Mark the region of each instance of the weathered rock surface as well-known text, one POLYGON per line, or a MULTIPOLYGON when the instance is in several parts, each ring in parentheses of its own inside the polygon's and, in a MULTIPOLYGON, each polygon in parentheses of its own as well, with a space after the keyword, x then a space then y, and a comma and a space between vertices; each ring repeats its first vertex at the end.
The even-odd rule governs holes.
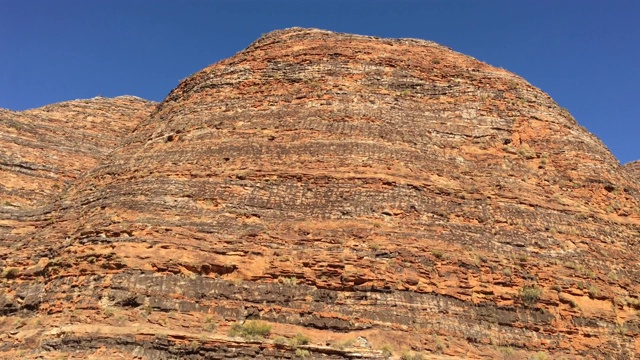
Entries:
POLYGON ((99 97, 88 100, 78 100, 49 105, 40 108, 17 112, 0 109, 0 180, 0 238, 10 236, 13 230, 24 231, 15 226, 22 214, 27 214, 49 202, 66 189, 71 182, 83 173, 95 167, 110 152, 114 150, 142 119, 150 114, 156 103, 131 96, 122 96, 110 99, 99 97))
POLYGON ((4 279, 0 291, 1 356, 125 358, 384 358, 383 348, 397 356, 411 350, 433 358, 522 359, 532 356, 573 359, 630 359, 640 355, 640 267, 636 250, 640 242, 640 184, 633 166, 621 166, 604 145, 540 90, 515 75, 426 40, 382 39, 310 29, 290 29, 267 34, 243 51, 187 78, 119 144, 107 159, 84 174, 45 207, 30 214, 38 230, 1 245, 0 256, 4 279), (248 339, 227 336, 232 323, 259 319, 273 326, 268 338, 248 339), (292 340, 298 331, 311 338, 303 346, 292 340))
POLYGON ((625 164, 624 167, 639 183, 640 181, 640 161, 636 161, 625 164))

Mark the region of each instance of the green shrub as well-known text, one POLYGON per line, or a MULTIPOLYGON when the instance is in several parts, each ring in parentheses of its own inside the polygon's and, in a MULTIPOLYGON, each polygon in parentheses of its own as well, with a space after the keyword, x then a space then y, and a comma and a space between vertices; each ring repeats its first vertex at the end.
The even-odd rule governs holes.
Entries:
POLYGON ((296 357, 304 359, 310 356, 310 352, 308 350, 302 349, 296 349, 295 354, 296 357))
POLYGON ((296 347, 300 345, 306 345, 310 343, 311 339, 307 336, 301 333, 297 333, 296 335, 288 340, 288 344, 293 347, 296 347))
POLYGON ((246 339, 255 339, 267 337, 271 331, 271 325, 261 321, 257 321, 249 320, 243 324, 237 323, 233 324, 229 332, 229 336, 233 337, 238 336, 242 337, 246 339))
POLYGON ((391 358, 392 354, 393 355, 391 347, 388 345, 383 345, 380 349, 384 358, 387 359, 391 358))
POLYGON ((439 337, 435 337, 434 341, 435 343, 436 354, 437 353, 441 353, 447 348, 447 344, 439 337))
POLYGON ((499 350, 503 355, 514 355, 515 353, 514 349, 510 347, 503 347, 499 348, 499 350))
POLYGON ((290 278, 285 277, 281 277, 277 280, 281 283, 287 285, 296 285, 298 280, 296 277, 288 277, 290 278))
POLYGON ((520 293, 520 297, 523 303, 527 306, 533 305, 533 304, 539 300, 542 293, 542 289, 537 286, 533 285, 535 286, 524 286, 520 293))
POLYGON ((353 339, 348 339, 350 340, 346 340, 333 343, 332 346, 333 347, 340 350, 344 350, 344 349, 352 347, 355 342, 355 340, 353 339))
POLYGON ((501 347, 498 349, 501 354, 500 358, 498 359, 505 360, 520 360, 525 359, 521 354, 517 353, 516 352, 512 347, 501 347))
POLYGON ((619 335, 624 336, 626 335, 628 330, 626 326, 617 324, 613 331, 614 333, 619 335))
POLYGON ((214 331, 217 329, 217 325, 212 317, 208 316, 205 320, 205 324, 203 326, 203 330, 208 331, 214 331))
POLYGON ((533 360, 546 360, 547 358, 547 357, 546 353, 542 352, 539 352, 537 353, 530 358, 533 360))
POLYGON ((424 358, 422 354, 420 353, 413 353, 406 351, 404 351, 401 356, 401 360, 423 360, 424 358))

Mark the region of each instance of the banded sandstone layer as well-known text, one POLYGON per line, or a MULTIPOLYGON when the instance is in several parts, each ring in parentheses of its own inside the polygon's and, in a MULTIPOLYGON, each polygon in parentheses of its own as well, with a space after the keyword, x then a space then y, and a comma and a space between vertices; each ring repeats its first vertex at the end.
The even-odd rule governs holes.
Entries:
POLYGON ((640 355, 640 276, 636 247, 640 241, 640 186, 632 166, 621 167, 605 146, 541 91, 515 75, 426 40, 384 39, 297 28, 269 33, 238 54, 190 76, 168 95, 101 164, 84 173, 46 206, 27 214, 37 226, 20 232, 0 247, 4 279, 0 293, 2 356, 89 358, 242 358, 247 357, 378 358, 411 350, 432 358, 525 358, 532 356, 561 358, 628 359, 640 355), (273 326, 267 338, 229 337, 232 324, 258 319, 273 326), (309 336, 309 345, 295 340, 296 332, 309 336))
POLYGON ((20 233, 32 228, 27 222, 18 226, 17 222, 29 215, 33 215, 31 211, 41 207, 52 200, 66 189, 70 183, 83 173, 98 165, 144 117, 148 116, 156 104, 133 96, 122 96, 111 99, 99 97, 88 100, 76 100, 49 105, 39 108, 19 112, 0 109, 0 180, 0 239, 10 238, 14 232, 20 233))
POLYGON ((625 164, 624 167, 632 176, 635 176, 636 180, 640 181, 640 160, 636 161, 625 164))

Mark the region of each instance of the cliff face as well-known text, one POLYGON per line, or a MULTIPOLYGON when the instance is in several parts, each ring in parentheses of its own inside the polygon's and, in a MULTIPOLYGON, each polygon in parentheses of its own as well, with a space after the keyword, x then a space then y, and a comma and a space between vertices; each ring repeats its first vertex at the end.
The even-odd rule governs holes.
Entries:
POLYGON ((310 29, 291 29, 269 33, 233 57, 212 65, 185 80, 115 148, 99 166, 92 166, 38 215, 36 230, 2 245, 3 282, 0 299, 3 357, 18 353, 33 356, 180 358, 271 357, 381 358, 410 351, 441 358, 522 358, 547 355, 559 358, 632 358, 640 354, 640 269, 635 248, 640 241, 640 184, 632 166, 621 167, 605 146, 542 92, 515 75, 428 41, 408 39, 389 40, 310 29), (251 319, 271 325, 271 333, 264 338, 250 331, 251 319))
POLYGON ((127 136, 143 118, 149 115, 156 104, 136 97, 123 96, 111 99, 103 98, 70 101, 19 112, 0 109, 0 180, 0 238, 9 237, 13 231, 23 232, 30 226, 16 226, 16 221, 32 215, 66 189, 71 182, 83 173, 93 168, 127 136))
POLYGON ((636 180, 640 182, 640 161, 633 161, 635 162, 631 162, 624 165, 625 170, 631 174, 631 176, 635 177, 636 180))

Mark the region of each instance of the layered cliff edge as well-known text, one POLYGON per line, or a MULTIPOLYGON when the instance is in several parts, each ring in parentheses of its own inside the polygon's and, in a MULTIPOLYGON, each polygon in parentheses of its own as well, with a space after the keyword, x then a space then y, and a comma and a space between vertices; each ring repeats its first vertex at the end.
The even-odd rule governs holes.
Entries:
POLYGON ((628 163, 624 165, 625 170, 635 177, 636 180, 640 182, 640 159, 639 161, 635 161, 628 163))
POLYGON ((640 242, 640 185, 637 162, 621 166, 602 143, 548 96, 519 77, 426 40, 386 39, 296 28, 268 33, 236 55, 188 77, 158 105, 131 98, 71 102, 71 111, 56 105, 20 113, 0 111, 1 141, 13 150, 3 153, 3 188, 0 307, 0 357, 81 358, 378 358, 422 355, 427 358, 512 359, 539 357, 574 359, 630 359, 640 355, 640 267, 636 248, 640 242), (79 117, 89 125, 79 134, 63 130, 79 117), (52 152, 59 161, 42 161, 52 152))
POLYGON ((133 129, 142 119, 150 114, 156 103, 131 96, 121 96, 114 98, 97 97, 92 99, 69 101, 23 111, 0 110, 0 180, 0 239, 10 238, 14 232, 19 233, 32 228, 27 222, 20 221, 39 212, 51 203, 81 174, 97 166, 133 129))

